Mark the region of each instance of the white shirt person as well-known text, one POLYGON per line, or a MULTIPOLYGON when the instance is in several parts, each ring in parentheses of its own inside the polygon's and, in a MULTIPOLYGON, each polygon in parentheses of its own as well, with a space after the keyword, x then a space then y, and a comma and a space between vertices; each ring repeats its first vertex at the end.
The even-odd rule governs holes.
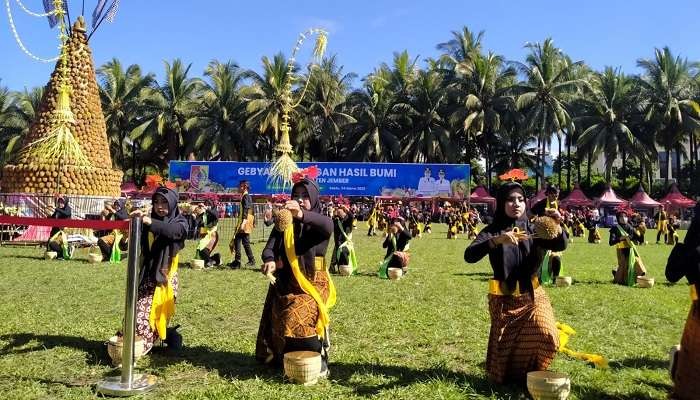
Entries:
POLYGON ((431 172, 430 168, 426 168, 424 172, 424 176, 420 178, 417 189, 416 194, 422 196, 433 196, 436 192, 435 179, 431 177, 431 172))
POLYGON ((447 197, 451 197, 451 184, 449 180, 445 178, 445 172, 441 169, 439 172, 439 178, 435 182, 435 191, 437 195, 447 197))

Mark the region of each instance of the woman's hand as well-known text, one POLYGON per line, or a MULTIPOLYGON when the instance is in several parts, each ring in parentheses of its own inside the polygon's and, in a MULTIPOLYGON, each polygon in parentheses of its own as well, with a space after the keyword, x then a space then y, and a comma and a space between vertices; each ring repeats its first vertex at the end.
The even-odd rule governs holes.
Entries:
POLYGON ((261 267, 261 274, 266 275, 274 273, 276 269, 276 263, 273 261, 269 261, 264 263, 261 267))
POLYGON ((303 216, 303 212, 298 201, 293 200, 289 200, 285 202, 284 208, 288 209, 291 213, 293 217, 293 218, 301 220, 303 216))
POLYGON ((134 210, 129 214, 130 218, 142 218, 142 222, 146 225, 151 225, 152 221, 151 217, 146 215, 145 214, 142 210, 134 210))
POLYGON ((529 237, 526 232, 521 232, 509 231, 497 236, 492 239, 494 245, 510 245, 517 246, 520 240, 524 240, 529 237))
POLYGON ((555 209, 546 209, 545 211, 545 215, 554 219, 558 222, 561 222, 561 215, 559 211, 555 209))

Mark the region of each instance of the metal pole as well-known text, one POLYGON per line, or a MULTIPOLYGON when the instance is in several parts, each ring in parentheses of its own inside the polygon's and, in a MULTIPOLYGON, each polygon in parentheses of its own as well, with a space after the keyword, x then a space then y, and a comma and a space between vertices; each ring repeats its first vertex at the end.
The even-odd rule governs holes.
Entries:
POLYGON ((112 396, 130 396, 146 392, 153 388, 156 382, 155 376, 135 373, 134 368, 134 356, 136 308, 139 271, 140 251, 142 220, 138 218, 132 218, 130 225, 129 246, 124 323, 121 376, 107 377, 97 385, 97 393, 112 396))

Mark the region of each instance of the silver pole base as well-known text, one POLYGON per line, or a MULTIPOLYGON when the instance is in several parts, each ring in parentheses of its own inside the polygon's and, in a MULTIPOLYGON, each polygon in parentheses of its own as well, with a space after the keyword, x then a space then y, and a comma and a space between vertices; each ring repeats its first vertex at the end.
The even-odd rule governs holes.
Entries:
POLYGON ((140 374, 134 374, 131 385, 121 383, 121 376, 108 377, 97 383, 96 392, 103 395, 118 397, 125 397, 144 393, 149 391, 156 385, 156 378, 154 375, 140 374))

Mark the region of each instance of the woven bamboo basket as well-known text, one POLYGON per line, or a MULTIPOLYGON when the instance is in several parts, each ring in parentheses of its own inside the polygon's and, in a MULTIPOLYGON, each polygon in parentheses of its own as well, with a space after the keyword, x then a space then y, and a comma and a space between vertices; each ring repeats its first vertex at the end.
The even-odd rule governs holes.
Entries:
POLYGON ((390 280, 398 280, 402 278, 403 274, 403 270, 400 268, 388 268, 388 273, 387 273, 390 280))
POLYGON ((57 252, 53 251, 49 251, 45 252, 45 259, 48 260, 52 260, 57 258, 57 252))
POLYGON ((527 387, 530 394, 534 400, 564 400, 568 398, 570 391, 570 378, 565 374, 546 371, 536 371, 527 373, 527 387))
POLYGON ((190 264, 191 268, 196 270, 200 270, 204 268, 204 260, 198 259, 193 259, 190 264))
POLYGON ((638 276, 636 281, 639 288, 651 288, 653 287, 655 282, 654 278, 650 277, 642 276, 638 276))
POLYGON ((568 276, 557 276, 556 281, 556 286, 559 287, 567 287, 571 286, 572 282, 572 277, 568 276))
POLYGON ((350 276, 352 273, 352 268, 348 265, 341 265, 338 267, 339 273, 342 276, 350 276))
POLYGON ((102 262, 103 258, 103 257, 98 247, 91 247, 89 252, 87 256, 88 260, 89 263, 93 264, 102 262))
MULTIPOLYGON (((118 367, 121 365, 122 357, 122 353, 123 345, 122 338, 117 336, 112 336, 107 343, 107 347, 108 353, 112 361, 113 366, 118 367)), ((136 360, 144 355, 144 344, 143 339, 139 336, 135 336, 134 353, 134 364, 136 360)))
POLYGON ((292 382, 304 385, 312 385, 317 383, 321 372, 322 360, 320 353, 308 351, 297 351, 284 354, 284 374, 292 382))

